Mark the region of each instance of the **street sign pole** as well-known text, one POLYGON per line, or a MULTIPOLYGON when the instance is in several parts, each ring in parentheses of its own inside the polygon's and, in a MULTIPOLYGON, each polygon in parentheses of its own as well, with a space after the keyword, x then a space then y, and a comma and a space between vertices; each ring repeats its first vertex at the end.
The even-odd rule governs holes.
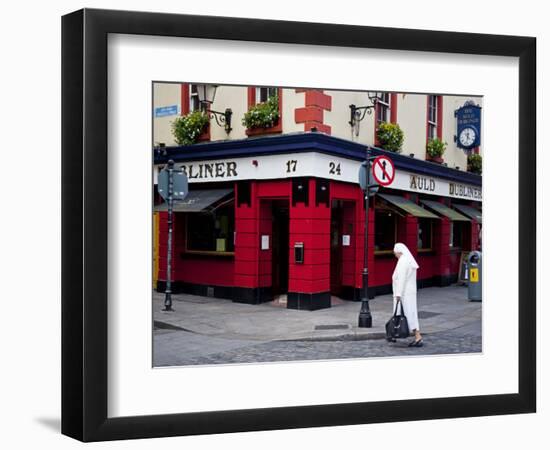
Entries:
POLYGON ((169 159, 168 164, 168 215, 167 219, 168 229, 167 254, 167 264, 166 283, 164 307, 163 311, 173 311, 172 304, 171 278, 172 260, 172 250, 173 228, 173 207, 174 169, 174 161, 169 159))
POLYGON ((365 203, 365 216, 364 241, 365 239, 364 248, 364 265, 362 273, 362 287, 361 308, 358 321, 358 327, 363 328, 372 328, 372 317, 369 306, 368 293, 368 239, 369 217, 369 201, 371 185, 370 180, 370 164, 371 158, 369 145, 367 146, 366 153, 366 189, 364 189, 365 203))
POLYGON ((188 180, 186 175, 181 168, 178 169, 174 168, 174 160, 169 160, 167 166, 161 170, 158 176, 158 192, 162 198, 166 201, 168 208, 167 220, 168 228, 166 266, 166 282, 164 308, 163 311, 173 311, 172 306, 172 279, 171 281, 172 269, 173 225, 173 212, 174 202, 183 201, 186 197, 188 193, 188 180))

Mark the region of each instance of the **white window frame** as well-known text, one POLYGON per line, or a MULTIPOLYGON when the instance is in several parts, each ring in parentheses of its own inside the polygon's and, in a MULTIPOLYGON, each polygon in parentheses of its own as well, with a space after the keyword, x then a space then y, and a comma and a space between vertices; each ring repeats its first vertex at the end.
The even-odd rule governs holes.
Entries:
POLYGON ((258 104, 267 101, 268 98, 274 95, 278 95, 278 88, 274 87, 256 87, 255 90, 255 103, 258 104), (265 93, 265 100, 262 100, 262 94, 265 93))
POLYGON ((378 105, 376 113, 376 118, 377 124, 384 122, 389 122, 391 115, 391 93, 382 93, 384 100, 378 100, 376 105, 378 105), (383 118, 378 117, 383 110, 383 118))
POLYGON ((437 137, 437 132, 438 124, 437 120, 439 103, 437 95, 428 95, 428 111, 427 115, 428 129, 428 139, 433 139, 437 137))

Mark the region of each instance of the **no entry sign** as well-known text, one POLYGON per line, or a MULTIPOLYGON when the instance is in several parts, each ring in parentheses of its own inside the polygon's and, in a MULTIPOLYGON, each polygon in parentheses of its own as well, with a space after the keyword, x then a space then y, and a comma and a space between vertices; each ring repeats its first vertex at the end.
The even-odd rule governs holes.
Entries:
POLYGON ((372 171, 374 178, 378 184, 382 186, 386 186, 390 185, 393 181, 395 177, 395 169, 394 165, 392 161, 389 157, 385 156, 379 156, 375 158, 372 168, 372 171))

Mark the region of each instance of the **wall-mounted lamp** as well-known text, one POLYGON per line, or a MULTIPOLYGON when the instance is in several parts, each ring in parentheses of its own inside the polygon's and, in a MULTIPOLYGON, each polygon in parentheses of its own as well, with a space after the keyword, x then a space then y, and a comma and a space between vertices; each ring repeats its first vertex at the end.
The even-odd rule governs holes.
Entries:
POLYGON ((371 114, 373 109, 376 107, 377 102, 381 101, 383 97, 384 92, 367 92, 368 98, 372 104, 364 106, 357 106, 353 104, 349 105, 350 111, 350 119, 349 123, 356 136, 359 134, 359 123, 364 119, 367 114, 371 114))
POLYGON ((197 85, 197 91, 200 103, 202 108, 210 118, 214 118, 218 126, 224 127, 225 131, 229 134, 232 130, 231 125, 232 111, 230 108, 226 108, 224 112, 212 110, 211 107, 214 102, 218 85, 210 85, 205 84, 201 85, 197 85))

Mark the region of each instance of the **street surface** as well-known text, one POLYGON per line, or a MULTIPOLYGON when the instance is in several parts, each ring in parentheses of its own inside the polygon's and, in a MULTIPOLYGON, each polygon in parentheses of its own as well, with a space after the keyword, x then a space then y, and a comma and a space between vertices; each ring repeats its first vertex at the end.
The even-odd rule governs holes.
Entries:
POLYGON ((360 303, 345 301, 333 297, 332 308, 316 311, 301 311, 285 309, 285 298, 259 305, 234 303, 229 300, 181 294, 173 296, 175 312, 162 312, 164 294, 153 292, 153 366, 203 365, 316 360, 469 353, 482 351, 481 315, 482 303, 467 301, 467 289, 462 286, 450 286, 443 288, 426 288, 418 291, 418 305, 420 325, 424 338, 424 347, 411 349, 407 345, 412 338, 389 344, 384 338, 384 325, 392 313, 392 296, 379 296, 370 302, 373 319, 373 327, 369 329, 356 327, 360 303))
POLYGON ((192 365, 244 363, 286 361, 341 359, 395 356, 408 356, 481 352, 482 346, 480 322, 455 329, 423 336, 424 346, 420 348, 407 348, 408 340, 401 340, 395 343, 389 343, 383 339, 345 340, 338 339, 327 341, 304 340, 294 341, 271 341, 259 343, 255 341, 228 340, 198 335, 186 331, 174 330, 155 330, 154 348, 155 366, 192 365))

